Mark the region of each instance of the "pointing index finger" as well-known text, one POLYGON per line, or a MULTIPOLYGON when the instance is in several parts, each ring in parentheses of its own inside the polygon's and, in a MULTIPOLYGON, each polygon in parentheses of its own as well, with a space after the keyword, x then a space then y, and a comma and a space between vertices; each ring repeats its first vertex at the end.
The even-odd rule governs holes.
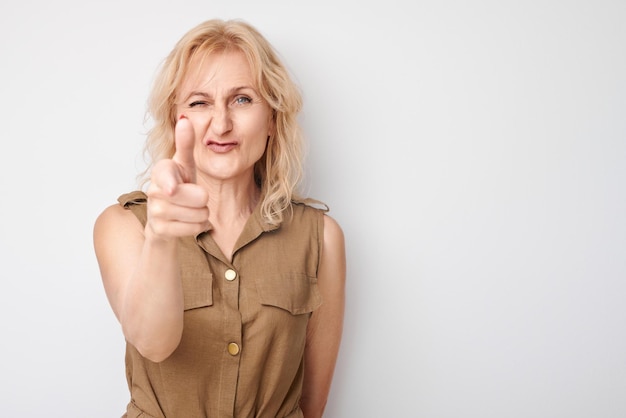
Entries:
POLYGON ((196 183, 194 152, 195 138, 193 127, 191 123, 184 114, 176 124, 175 131, 175 152, 172 160, 177 163, 181 170, 181 174, 185 183, 196 183))

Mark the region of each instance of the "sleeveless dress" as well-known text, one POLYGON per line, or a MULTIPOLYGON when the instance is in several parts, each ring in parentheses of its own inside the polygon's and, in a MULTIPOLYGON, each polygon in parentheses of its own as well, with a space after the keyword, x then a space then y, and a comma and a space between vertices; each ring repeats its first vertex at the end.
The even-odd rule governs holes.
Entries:
MULTIPOLYGON (((323 210, 300 203, 293 203, 291 212, 279 226, 270 225, 262 219, 258 206, 249 218, 238 240, 231 261, 225 257, 208 232, 179 240, 179 255, 184 296, 184 328, 180 344, 170 357, 157 364, 145 358, 130 344, 126 343, 126 374, 131 398, 124 418, 220 418, 224 417, 267 418, 303 418, 299 405, 303 382, 306 330, 310 314, 322 303, 316 280, 323 242, 323 210)), ((132 211, 144 226, 146 221, 146 195, 140 190, 120 196, 118 200, 123 207, 132 211)))

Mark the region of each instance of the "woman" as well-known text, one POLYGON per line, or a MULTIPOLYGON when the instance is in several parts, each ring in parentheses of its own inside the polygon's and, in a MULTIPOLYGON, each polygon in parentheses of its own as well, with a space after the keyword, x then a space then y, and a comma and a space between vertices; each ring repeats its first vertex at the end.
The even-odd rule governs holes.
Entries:
POLYGON ((301 137, 296 118, 301 108, 300 94, 272 47, 252 26, 240 21, 210 20, 195 27, 181 39, 165 61, 152 92, 149 110, 154 123, 146 145, 154 163, 148 169, 147 192, 137 191, 120 196, 119 203, 106 208, 94 224, 94 245, 106 293, 127 341, 126 366, 130 395, 126 417, 322 417, 331 382, 341 338, 344 306, 345 254, 342 230, 334 220, 296 193, 301 173, 301 137))

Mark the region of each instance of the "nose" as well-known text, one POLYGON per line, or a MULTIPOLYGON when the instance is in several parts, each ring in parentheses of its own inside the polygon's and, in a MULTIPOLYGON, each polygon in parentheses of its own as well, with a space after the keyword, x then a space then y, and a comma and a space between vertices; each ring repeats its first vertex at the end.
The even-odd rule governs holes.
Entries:
POLYGON ((209 128, 210 128, 215 135, 222 136, 232 130, 232 121, 230 113, 228 106, 222 105, 216 105, 213 110, 209 128))

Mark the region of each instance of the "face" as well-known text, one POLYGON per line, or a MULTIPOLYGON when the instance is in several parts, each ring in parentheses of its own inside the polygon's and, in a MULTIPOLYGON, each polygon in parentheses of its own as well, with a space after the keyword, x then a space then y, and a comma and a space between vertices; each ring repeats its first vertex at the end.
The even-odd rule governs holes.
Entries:
POLYGON ((213 53, 201 63, 192 64, 188 76, 183 82, 178 95, 177 113, 178 117, 184 114, 190 121, 194 128, 196 142, 194 150, 198 178, 206 180, 236 180, 253 181, 253 166, 262 156, 266 147, 268 136, 272 134, 273 127, 272 110, 257 92, 251 69, 242 52, 213 53))

